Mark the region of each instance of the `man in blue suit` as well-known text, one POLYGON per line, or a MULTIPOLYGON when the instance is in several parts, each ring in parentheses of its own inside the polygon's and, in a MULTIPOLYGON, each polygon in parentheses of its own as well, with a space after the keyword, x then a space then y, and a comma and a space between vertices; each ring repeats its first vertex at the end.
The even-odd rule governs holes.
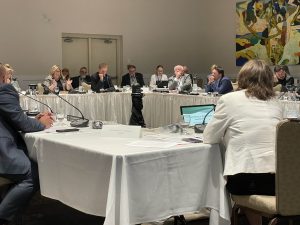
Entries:
POLYGON ((0 63, 0 176, 10 180, 14 183, 13 184, 0 203, 0 225, 8 224, 15 216, 19 212, 24 208, 34 194, 39 188, 37 165, 30 161, 25 143, 19 131, 24 132, 34 132, 43 130, 52 126, 53 120, 50 113, 44 113, 37 116, 36 119, 30 118, 23 113, 19 103, 19 96, 12 85, 8 83, 6 72, 6 68, 0 63))
POLYGON ((224 76, 224 72, 223 68, 219 67, 217 67, 212 70, 212 74, 208 77, 208 83, 206 88, 206 92, 217 92, 220 94, 226 94, 233 91, 233 87, 231 82, 229 78, 224 76))

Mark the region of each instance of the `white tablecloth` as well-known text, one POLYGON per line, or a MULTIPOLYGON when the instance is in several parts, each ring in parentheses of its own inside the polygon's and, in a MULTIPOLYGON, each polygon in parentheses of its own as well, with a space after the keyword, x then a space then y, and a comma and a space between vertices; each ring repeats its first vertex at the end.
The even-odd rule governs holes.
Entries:
POLYGON ((219 145, 193 144, 178 145, 171 148, 163 148, 132 147, 127 144, 137 139, 108 138, 101 137, 101 131, 85 128, 79 132, 73 133, 48 133, 42 132, 26 134, 25 140, 32 158, 37 159, 39 167, 39 172, 42 195, 58 200, 81 211, 91 214, 106 217, 104 225, 128 225, 164 219, 174 215, 197 211, 204 207, 211 207, 210 225, 230 224, 230 204, 225 188, 225 181, 222 175, 223 169, 219 145))
MULTIPOLYGON (((115 121, 121 124, 128 124, 131 114, 131 93, 104 93, 102 94, 88 94, 80 95, 76 94, 62 95, 61 96, 66 99, 81 110, 86 118, 92 120, 115 121)), ((146 93, 143 99, 144 108, 143 113, 146 125, 150 128, 153 128, 162 126, 177 122, 180 114, 180 106, 189 105, 212 104, 216 104, 219 98, 218 97, 202 96, 181 95, 169 93, 168 94, 154 93, 146 93)), ((37 99, 47 104, 52 108, 54 112, 58 112, 66 114, 79 115, 76 110, 54 95, 39 95, 37 99)), ((284 101, 280 101, 284 111, 284 116, 287 116, 291 110, 296 109, 299 116, 300 112, 300 102, 284 101)), ((23 109, 28 109, 28 105, 31 100, 21 95, 21 105, 23 109)), ((42 111, 47 109, 40 104, 40 110, 42 111)))
MULTIPOLYGON (((102 93, 100 94, 87 94, 81 95, 77 94, 61 95, 62 97, 66 99, 81 110, 85 117, 91 120, 116 121, 121 124, 128 124, 131 114, 131 93, 102 93)), ((180 114, 180 106, 184 105, 207 104, 216 104, 218 97, 179 95, 177 94, 146 93, 143 99, 144 108, 143 113, 147 127, 158 127, 170 124, 170 123, 177 122, 180 114)), ((74 115, 79 115, 76 110, 54 95, 40 95, 36 97, 41 101, 47 104, 52 108, 54 112, 59 112, 74 115)), ((31 100, 21 95, 21 105, 23 109, 28 109, 28 105, 31 100)), ((42 111, 47 109, 40 104, 40 110, 42 111)))

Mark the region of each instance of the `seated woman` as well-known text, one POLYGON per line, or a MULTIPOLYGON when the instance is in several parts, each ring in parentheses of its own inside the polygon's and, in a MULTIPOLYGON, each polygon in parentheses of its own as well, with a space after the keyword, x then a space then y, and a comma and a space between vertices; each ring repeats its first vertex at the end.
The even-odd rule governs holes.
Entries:
POLYGON ((151 76, 150 85, 148 86, 153 87, 158 83, 162 81, 168 81, 168 78, 166 74, 164 74, 164 69, 162 65, 158 65, 156 68, 155 74, 154 74, 151 76))
MULTIPOLYGON (((224 142, 226 148, 225 157, 224 176, 227 176, 227 188, 230 193, 236 195, 275 195, 275 146, 276 126, 282 118, 282 111, 278 101, 273 90, 273 74, 270 68, 264 61, 258 60, 253 60, 244 65, 238 75, 238 91, 227 94, 221 97, 218 102, 214 116, 203 132, 204 143, 214 144, 224 142)), ((245 213, 250 223, 258 225, 261 224, 261 218, 255 216, 246 211, 245 213)))
MULTIPOLYGON (((69 79, 65 80, 64 80, 62 76, 61 70, 57 65, 53 65, 50 71, 50 75, 48 75, 43 83, 44 85, 48 87, 51 92, 54 92, 57 86, 59 89, 59 91, 71 91, 69 90, 73 89, 72 84, 72 80, 69 79)), ((46 94, 50 91, 45 90, 44 93, 46 94)))

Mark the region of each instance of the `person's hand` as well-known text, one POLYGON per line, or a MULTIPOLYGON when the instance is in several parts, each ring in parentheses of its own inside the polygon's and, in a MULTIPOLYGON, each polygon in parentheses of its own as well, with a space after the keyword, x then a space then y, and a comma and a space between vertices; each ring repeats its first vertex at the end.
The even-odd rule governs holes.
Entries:
POLYGON ((53 91, 54 91, 55 87, 56 89, 57 83, 54 79, 52 79, 51 84, 49 87, 50 90, 53 91))
POLYGON ((45 127, 46 129, 50 128, 53 124, 54 120, 53 122, 53 117, 49 115, 45 115, 41 117, 40 116, 39 120, 45 127))
POLYGON ((38 120, 42 117, 44 116, 48 116, 53 117, 53 114, 50 112, 42 112, 44 113, 39 113, 36 117, 37 121, 38 120))
POLYGON ((275 74, 273 79, 274 83, 278 83, 278 79, 276 75, 275 74))
POLYGON ((100 74, 99 72, 99 77, 102 82, 104 78, 104 74, 100 74))
POLYGON ((210 75, 208 78, 208 84, 210 84, 214 82, 215 81, 214 76, 210 75))
POLYGON ((72 84, 73 80, 69 79, 67 80, 66 81, 66 90, 71 90, 72 88, 72 84))

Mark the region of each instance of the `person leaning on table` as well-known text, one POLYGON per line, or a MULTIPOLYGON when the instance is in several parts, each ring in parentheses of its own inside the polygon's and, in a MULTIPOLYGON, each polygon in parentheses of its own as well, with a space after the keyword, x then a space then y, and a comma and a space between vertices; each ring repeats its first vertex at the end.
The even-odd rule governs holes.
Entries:
POLYGON ((233 87, 231 82, 229 78, 225 76, 224 75, 224 69, 220 67, 214 67, 216 68, 212 68, 212 73, 208 78, 208 83, 206 87, 206 92, 217 92, 220 94, 226 94, 233 91, 233 87))
MULTIPOLYGON (((48 87, 51 92, 55 92, 54 91, 57 86, 59 89, 59 91, 69 91, 74 88, 72 86, 72 81, 69 77, 65 80, 62 75, 61 69, 56 65, 55 65, 51 67, 50 73, 51 74, 46 77, 44 82, 43 83, 44 85, 48 87)), ((43 92, 46 94, 48 94, 46 90, 43 92)))
POLYGON ((192 81, 190 75, 184 73, 184 69, 182 65, 178 65, 174 67, 174 75, 169 78, 168 87, 171 90, 185 91, 188 92, 192 91, 192 81))
POLYGON ((43 130, 50 127, 53 122, 51 113, 45 113, 38 115, 35 119, 26 116, 20 106, 19 99, 19 95, 11 84, 7 84, 6 74, 6 70, 4 66, 0 64, 0 144, 0 177, 6 178, 13 182, 13 184, 0 203, 0 225, 6 224, 13 220, 16 214, 25 207, 35 192, 39 189, 37 165, 29 159, 26 145, 20 133, 18 132, 34 132, 43 130))
MULTIPOLYGON (((282 111, 278 101, 273 90, 273 74, 270 68, 264 61, 258 60, 253 60, 245 64, 240 71, 238 77, 238 91, 227 94, 221 97, 218 102, 214 116, 205 129, 203 135, 204 143, 213 144, 224 142, 226 147, 225 158, 224 174, 227 178, 227 183, 226 187, 231 194, 238 195, 275 195, 275 146, 276 126, 282 118, 282 111)), ((261 224, 261 218, 253 216, 246 212, 247 217, 250 223, 258 225, 261 224)))

